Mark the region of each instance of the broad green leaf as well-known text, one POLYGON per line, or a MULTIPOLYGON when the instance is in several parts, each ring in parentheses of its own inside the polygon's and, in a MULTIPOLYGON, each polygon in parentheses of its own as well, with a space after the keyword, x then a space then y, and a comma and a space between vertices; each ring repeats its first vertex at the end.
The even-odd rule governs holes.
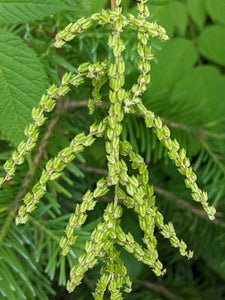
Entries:
POLYGON ((225 42, 225 27, 224 27, 220 25, 213 25, 211 26, 205 27, 205 28, 200 36, 199 35, 198 42, 198 47, 200 54, 204 56, 208 59, 212 61, 221 65, 225 66, 225 52, 224 48, 225 42))
POLYGON ((122 4, 123 8, 127 9, 126 10, 130 7, 132 0, 123 0, 121 4, 122 4))
POLYGON ((68 3, 71 7, 71 16, 73 19, 84 17, 88 17, 92 14, 106 7, 106 4, 110 4, 108 0, 100 0, 96 1, 90 0, 78 0, 80 1, 69 0, 68 3))
POLYGON ((146 94, 145 98, 149 100, 149 96, 155 100, 164 99, 170 95, 171 90, 179 79, 186 73, 190 71, 193 67, 197 60, 197 53, 191 41, 184 39, 174 39, 169 41, 164 44, 162 44, 162 48, 160 52, 156 53, 155 58, 156 56, 157 62, 152 62, 152 66, 151 77, 152 79, 150 88, 146 94))
POLYGON ((174 33, 174 24, 172 18, 169 18, 168 16, 169 14, 168 9, 168 5, 154 5, 150 6, 149 4, 150 14, 151 17, 149 21, 156 22, 166 29, 166 31, 170 38, 171 37, 172 37, 174 33))
POLYGON ((180 35, 184 35, 185 33, 188 21, 185 7, 183 3, 177 1, 173 1, 165 4, 157 5, 151 5, 151 2, 149 8, 150 8, 151 18, 152 21, 155 21, 166 29, 168 35, 171 37, 173 36, 176 29, 180 35))
POLYGON ((212 66, 199 66, 192 71, 188 73, 178 82, 171 95, 170 100, 168 104, 172 107, 176 103, 180 103, 180 113, 181 117, 189 107, 189 112, 193 106, 195 112, 190 120, 185 120, 185 124, 194 125, 201 125, 212 121, 218 119, 223 118, 225 114, 225 76, 222 76, 217 68, 212 66))
POLYGON ((0 0, 0 24, 13 24, 24 23, 35 20, 39 20, 56 12, 68 8, 66 5, 59 0, 22 0, 24 1, 18 0, 0 0))
POLYGON ((17 144, 23 137, 24 126, 31 121, 31 109, 39 102, 41 94, 44 92, 46 86, 45 81, 46 77, 41 64, 33 51, 20 39, 13 34, 0 29, 0 130, 7 139, 14 144, 17 144))
POLYGON ((206 9, 209 15, 215 23, 216 22, 220 23, 223 25, 225 25, 225 1, 223 0, 206 0, 206 9))
POLYGON ((205 0, 188 0, 187 3, 187 9, 192 19, 197 25, 200 29, 202 29, 204 25, 206 18, 205 4, 205 0))
POLYGON ((181 2, 175 1, 168 3, 168 10, 169 14, 168 14, 167 18, 171 18, 173 21, 174 25, 177 29, 179 34, 180 34, 183 36, 185 35, 186 29, 188 23, 188 19, 186 10, 184 4, 181 2))

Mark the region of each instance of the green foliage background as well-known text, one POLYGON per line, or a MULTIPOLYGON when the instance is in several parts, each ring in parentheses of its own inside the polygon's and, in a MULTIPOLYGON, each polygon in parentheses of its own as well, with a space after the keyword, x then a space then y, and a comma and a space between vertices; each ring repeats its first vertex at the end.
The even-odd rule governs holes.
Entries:
MULTIPOLYGON (((150 177, 157 194, 157 204, 168 221, 172 220, 178 233, 196 253, 191 262, 179 256, 178 252, 170 247, 168 241, 161 239, 159 245, 160 258, 167 268, 167 274, 162 278, 158 278, 146 267, 124 252, 122 255, 134 284, 132 293, 125 296, 125 299, 225 299, 225 236, 224 232, 225 216, 225 150, 225 4, 225 0, 150 0, 151 22, 156 21, 166 29, 171 40, 163 44, 153 39, 152 46, 155 58, 152 64, 150 88, 144 93, 144 102, 146 106, 162 117, 191 159, 201 187, 208 191, 210 202, 218 208, 217 220, 213 223, 208 220, 203 211, 193 204, 182 180, 154 135, 147 130, 142 119, 136 116, 126 117, 122 137, 128 139, 136 150, 141 153, 150 164, 150 177)), ((90 214, 87 224, 78 232, 79 238, 68 258, 61 257, 57 241, 63 233, 62 231, 76 203, 81 201, 83 193, 94 184, 106 167, 104 144, 99 142, 92 148, 85 151, 75 162, 70 164, 59 181, 49 183, 47 194, 28 225, 15 227, 13 220, 17 207, 23 195, 35 181, 48 158, 54 156, 61 148, 66 147, 72 137, 76 134, 87 129, 89 124, 105 115, 104 101, 94 117, 88 116, 88 111, 84 104, 89 97, 90 87, 87 83, 85 87, 72 91, 67 98, 62 100, 60 105, 50 120, 41 133, 42 138, 36 153, 28 157, 26 165, 18 169, 18 173, 14 180, 4 185, 0 192, 0 298, 5 299, 90 299, 91 290, 96 281, 100 266, 89 272, 82 285, 77 288, 74 294, 68 295, 65 290, 68 265, 73 264, 84 247, 84 242, 98 222, 104 208, 104 203, 99 203, 96 211, 90 214), (38 151, 43 155, 37 159, 38 151)), ((92 1, 88 0, 52 0, 18 1, 0 0, 0 159, 2 163, 10 156, 10 152, 23 136, 23 128, 30 120, 31 108, 37 104, 46 87, 52 82, 59 84, 59 79, 65 71, 75 71, 79 64, 86 61, 94 62, 99 59, 110 58, 110 54, 106 45, 107 38, 103 28, 99 34, 94 28, 81 36, 59 51, 51 46, 56 33, 69 23, 83 16, 88 16, 102 8, 109 7, 109 1, 105 0, 92 1)), ((134 36, 130 33, 126 37, 126 48, 127 86, 130 86, 138 75, 134 66, 136 61, 134 36)), ((141 239, 136 216, 125 210, 123 222, 123 227, 129 229, 137 239, 141 239)), ((123 6, 126 11, 134 11, 135 1, 123 0, 123 6)), ((1 164, 0 175, 4 172, 1 164)))

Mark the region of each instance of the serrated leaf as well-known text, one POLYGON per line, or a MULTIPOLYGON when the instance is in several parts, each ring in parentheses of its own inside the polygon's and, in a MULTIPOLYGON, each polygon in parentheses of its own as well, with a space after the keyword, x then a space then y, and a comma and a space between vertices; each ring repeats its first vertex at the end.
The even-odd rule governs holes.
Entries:
POLYGON ((164 44, 162 44, 162 48, 160 52, 156 53, 155 58, 156 56, 157 62, 152 63, 151 77, 152 79, 151 84, 151 88, 147 92, 145 97, 147 102, 150 94, 150 97, 155 100, 164 99, 169 96, 169 94, 176 83, 186 73, 190 71, 193 67, 197 60, 197 54, 196 50, 191 41, 184 39, 174 39, 169 41, 164 44))
POLYGON ((178 82, 171 95, 171 101, 167 104, 171 106, 176 105, 175 102, 180 104, 180 117, 187 110, 187 106, 189 106, 189 112, 193 106, 195 112, 189 120, 185 120, 185 124, 196 126, 197 125, 201 125, 224 117, 225 113, 225 102, 221 100, 225 98, 225 76, 222 76, 217 68, 212 66, 199 66, 192 71, 188 73, 178 82))
POLYGON ((207 58, 211 61, 215 62, 221 65, 225 66, 225 53, 224 49, 225 41, 225 27, 224 27, 220 25, 214 25, 206 27, 205 27, 198 39, 198 47, 200 54, 207 58))
POLYGON ((0 130, 5 137, 16 146, 24 136, 23 133, 25 125, 31 121, 31 109, 39 102, 41 94, 44 92, 46 85, 45 81, 46 76, 40 62, 33 51, 20 39, 13 34, 0 29, 0 108, 0 130))
POLYGON ((14 24, 30 22, 31 21, 43 19, 45 17, 55 13, 58 11, 69 8, 59 0, 22 0, 24 1, 18 0, 0 0, 0 24, 14 24))
POLYGON ((225 1, 223 0, 206 0, 206 9, 209 15, 215 23, 216 22, 220 23, 223 25, 225 25, 225 1))
POLYGON ((200 28, 198 29, 202 29, 204 25, 206 18, 205 1, 206 0, 188 0, 187 3, 187 9, 192 19, 197 25, 200 28))

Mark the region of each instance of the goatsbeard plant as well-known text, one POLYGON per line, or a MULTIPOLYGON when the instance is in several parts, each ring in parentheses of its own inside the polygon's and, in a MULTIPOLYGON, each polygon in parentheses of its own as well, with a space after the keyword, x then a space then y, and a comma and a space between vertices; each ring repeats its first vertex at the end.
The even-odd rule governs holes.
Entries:
POLYGON ((122 291, 131 292, 131 282, 124 264, 120 257, 117 244, 133 255, 140 261, 149 266, 157 276, 163 275, 166 271, 159 259, 155 234, 156 229, 169 240, 172 246, 179 248, 180 254, 189 258, 193 255, 193 251, 188 251, 185 242, 177 237, 172 223, 165 224, 163 216, 155 205, 155 199, 153 187, 149 182, 148 168, 142 156, 134 152, 130 143, 125 140, 121 140, 121 133, 125 114, 134 113, 138 114, 144 118, 146 127, 152 128, 163 146, 167 148, 169 157, 175 164, 178 170, 185 178, 186 187, 190 189, 193 200, 201 203, 209 218, 213 221, 215 213, 214 207, 209 206, 206 192, 201 191, 196 182, 197 178, 190 165, 185 149, 182 149, 177 141, 170 138, 170 130, 154 113, 146 108, 142 101, 141 97, 150 82, 150 61, 153 57, 149 43, 149 38, 156 37, 165 42, 168 38, 164 29, 155 23, 150 23, 146 19, 149 15, 149 10, 145 4, 148 0, 139 0, 137 5, 138 13, 137 17, 131 14, 123 15, 121 5, 121 0, 111 0, 112 9, 99 11, 88 18, 81 18, 77 22, 69 24, 66 28, 57 34, 54 46, 59 48, 87 30, 95 23, 101 26, 106 26, 108 33, 108 45, 111 49, 113 56, 113 61, 104 60, 96 63, 84 63, 79 66, 77 73, 65 73, 62 79, 61 86, 52 85, 42 97, 38 106, 33 108, 32 112, 33 124, 29 124, 25 129, 26 140, 21 142, 4 166, 6 173, 5 177, 0 179, 0 185, 14 176, 16 165, 22 164, 25 156, 36 146, 39 133, 39 127, 43 125, 47 118, 44 114, 53 111, 57 100, 68 93, 71 85, 77 87, 81 85, 86 78, 90 78, 93 86, 92 97, 88 102, 89 112, 93 114, 97 103, 101 101, 101 86, 109 84, 108 96, 109 102, 108 115, 98 124, 91 124, 88 133, 81 133, 75 136, 67 148, 60 151, 56 157, 49 160, 43 170, 39 180, 23 198, 24 203, 19 209, 16 224, 23 224, 29 221, 29 216, 36 208, 40 199, 45 195, 47 182, 59 178, 64 168, 75 158, 77 154, 93 144, 100 137, 104 137, 108 164, 108 176, 97 181, 96 188, 92 191, 88 190, 84 195, 82 203, 76 205, 75 211, 70 217, 63 236, 59 243, 62 250, 61 254, 65 256, 70 252, 71 246, 77 241, 73 230, 82 226, 86 221, 87 213, 95 208, 97 198, 104 196, 111 190, 114 195, 113 201, 107 205, 101 221, 92 232, 90 239, 86 241, 84 253, 79 257, 78 264, 73 266, 70 272, 70 278, 67 283, 67 289, 70 293, 80 284, 85 273, 96 265, 100 257, 104 264, 93 295, 94 299, 102 299, 107 288, 111 295, 111 299, 122 299, 122 291), (137 68, 140 72, 137 82, 128 90, 124 89, 125 77, 125 62, 122 55, 125 50, 125 44, 122 38, 122 33, 126 27, 137 32, 137 68), (140 227, 143 232, 143 245, 137 243, 131 233, 125 233, 120 224, 124 206, 134 210, 138 217, 140 227), (128 168, 133 169, 133 176, 128 172, 128 168), (123 158, 129 156, 129 160, 123 158))

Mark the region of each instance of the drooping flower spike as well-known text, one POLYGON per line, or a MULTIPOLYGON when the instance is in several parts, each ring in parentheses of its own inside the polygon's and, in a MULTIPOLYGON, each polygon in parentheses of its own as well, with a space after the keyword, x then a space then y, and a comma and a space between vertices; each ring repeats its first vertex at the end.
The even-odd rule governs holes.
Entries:
POLYGON ((111 295, 110 299, 122 299, 122 292, 131 292, 131 282, 126 269, 116 245, 123 247, 128 253, 132 253, 137 259, 150 267, 157 276, 163 275, 166 271, 159 259, 157 248, 156 229, 164 237, 168 239, 173 247, 179 248, 180 254, 189 258, 193 257, 193 251, 188 251, 185 242, 177 237, 172 223, 165 224, 163 216, 159 211, 155 204, 154 190, 149 181, 148 168, 141 156, 133 151, 130 142, 121 140, 124 114, 137 113, 144 118, 146 127, 153 129, 157 137, 168 151, 168 156, 175 164, 180 172, 185 178, 185 185, 191 190, 193 199, 201 204, 212 221, 216 212, 214 207, 209 206, 206 192, 201 191, 196 182, 197 178, 190 165, 185 149, 181 149, 177 141, 170 138, 170 130, 154 113, 146 108, 142 101, 141 97, 150 82, 150 61, 154 59, 148 42, 151 37, 156 37, 165 42, 168 38, 164 29, 156 23, 148 23, 149 10, 146 4, 147 0, 140 0, 137 5, 138 13, 137 17, 131 14, 123 15, 120 0, 114 0, 115 8, 111 10, 104 10, 70 24, 56 35, 55 47, 59 48, 86 31, 95 23, 101 26, 106 26, 108 31, 108 45, 113 54, 113 61, 103 61, 92 64, 88 62, 78 66, 78 74, 67 73, 63 76, 62 85, 58 88, 54 85, 49 88, 46 94, 42 96, 40 103, 32 112, 34 123, 27 126, 24 132, 28 139, 23 141, 5 164, 6 176, 0 180, 0 184, 12 178, 15 172, 15 166, 22 163, 25 155, 35 147, 38 137, 38 128, 47 120, 43 113, 52 111, 58 98, 69 93, 69 85, 78 86, 87 78, 91 79, 93 87, 92 97, 88 102, 89 112, 94 114, 95 106, 101 99, 101 87, 107 83, 109 87, 109 106, 108 115, 98 124, 92 124, 89 129, 89 134, 81 133, 74 137, 69 146, 59 152, 57 156, 49 160, 42 172, 40 179, 24 197, 24 203, 19 209, 15 224, 26 223, 29 219, 29 214, 36 209, 39 201, 45 194, 47 181, 58 179, 66 165, 74 159, 77 154, 93 144, 98 137, 105 137, 105 144, 108 166, 108 175, 98 181, 95 189, 84 194, 82 203, 76 205, 75 211, 70 217, 63 236, 59 244, 62 250, 61 254, 65 256, 69 254, 71 248, 76 242, 75 228, 79 228, 85 223, 88 212, 94 209, 98 198, 104 196, 111 190, 114 194, 114 199, 105 209, 102 220, 91 233, 90 239, 86 241, 84 252, 78 259, 78 263, 71 268, 70 277, 67 283, 67 289, 70 293, 80 284, 85 273, 96 265, 100 257, 104 264, 93 296, 95 300, 102 299, 107 288, 111 295), (127 49, 121 35, 126 27, 137 32, 137 69, 141 72, 136 81, 128 91, 124 87, 126 76, 125 62, 123 58, 123 52, 127 49), (138 244, 130 232, 125 233, 120 224, 124 206, 133 210, 138 215, 139 225, 143 233, 143 245, 138 244), (122 157, 129 156, 132 175, 128 174, 128 164, 122 157))

